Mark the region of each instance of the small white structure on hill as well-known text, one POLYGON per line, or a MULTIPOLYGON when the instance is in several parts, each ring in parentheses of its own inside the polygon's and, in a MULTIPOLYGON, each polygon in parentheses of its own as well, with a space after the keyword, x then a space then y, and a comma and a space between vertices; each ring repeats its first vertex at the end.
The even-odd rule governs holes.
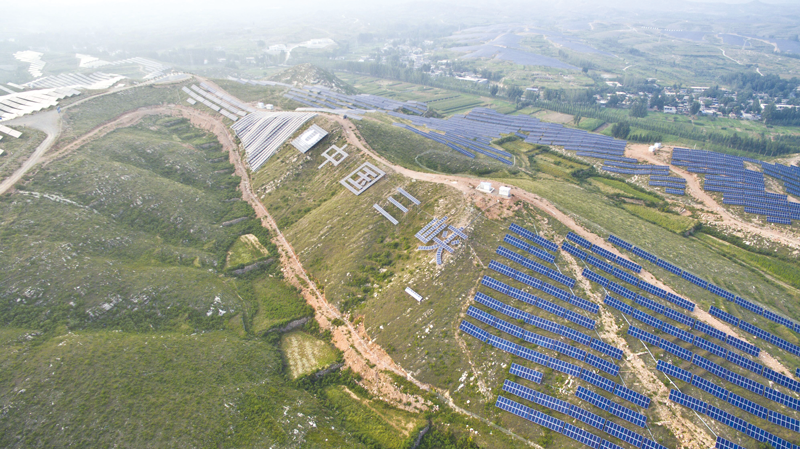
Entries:
POLYGON ((502 197, 506 198, 510 198, 511 196, 511 188, 507 186, 500 186, 499 189, 499 195, 502 197))
POLYGON ((490 182, 480 182, 476 189, 477 190, 481 192, 487 193, 491 193, 494 192, 494 188, 492 186, 490 182))
POLYGON ((423 298, 423 297, 416 292, 412 289, 410 287, 406 287, 405 290, 405 292, 411 296, 419 302, 421 302, 423 298))
POLYGON ((652 153, 653 153, 657 150, 661 149, 662 148, 662 144, 660 142, 656 142, 655 144, 649 147, 649 151, 652 153))

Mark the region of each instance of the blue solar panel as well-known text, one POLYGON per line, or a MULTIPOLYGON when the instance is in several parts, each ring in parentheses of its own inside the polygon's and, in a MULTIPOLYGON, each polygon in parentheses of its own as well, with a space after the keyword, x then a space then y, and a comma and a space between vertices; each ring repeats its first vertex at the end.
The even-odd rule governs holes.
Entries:
POLYGON ((609 411, 612 403, 611 401, 581 386, 579 386, 576 391, 575 395, 580 399, 586 401, 591 404, 605 411, 609 411))
POLYGON ((713 354, 724 358, 727 356, 728 350, 719 345, 713 343, 701 337, 695 337, 694 345, 700 348, 708 351, 713 354))
POLYGON ((586 410, 575 405, 571 405, 571 407, 568 414, 572 417, 603 431, 606 421, 605 419, 593 413, 586 410))
POLYGON ((638 320, 655 328, 656 329, 661 329, 665 323, 662 321, 652 316, 637 309, 634 309, 631 315, 634 319, 638 320))
POLYGON ((654 311, 659 314, 663 314, 665 307, 664 306, 641 295, 636 294, 634 300, 638 304, 654 311))
POLYGON ((620 368, 616 365, 591 354, 587 354, 584 362, 601 370, 613 376, 617 376, 620 368))
POLYGON ((692 379, 692 384, 698 388, 711 394, 723 400, 727 400, 729 392, 728 390, 698 376, 694 376, 692 379))
POLYGON ((692 328, 694 327, 695 319, 684 314, 667 307, 665 307, 663 314, 667 317, 679 323, 690 326, 692 328))
POLYGON ((620 446, 616 444, 604 439, 601 444, 601 449, 625 449, 620 446))
POLYGON ((617 385, 616 382, 612 381, 585 369, 582 369, 580 376, 586 382, 596 386, 609 392, 613 393, 617 385))
POLYGON ((570 404, 564 401, 534 390, 509 380, 506 380, 503 385, 503 390, 516 395, 525 399, 561 413, 567 414, 571 406, 570 404))
POLYGON ((629 251, 633 249, 633 245, 613 235, 610 235, 608 239, 609 242, 616 246, 618 246, 624 249, 629 251))
POLYGON ((641 448, 644 449, 667 449, 666 447, 654 441, 644 437, 641 448))
POLYGON ((642 394, 627 388, 621 385, 617 385, 615 391, 614 389, 614 394, 634 404, 644 408, 649 408, 650 403, 650 399, 642 394))
POLYGON ((769 399, 778 403, 786 406, 794 410, 800 411, 800 399, 795 398, 779 391, 771 388, 765 388, 764 396, 769 399))
POLYGON ((678 328, 668 323, 664 323, 661 330, 668 334, 676 337, 688 343, 693 343, 694 339, 694 335, 688 332, 678 328))
POLYGON ((583 238, 572 232, 569 232, 566 237, 567 239, 572 241, 588 249, 592 248, 592 244, 587 240, 583 238))
POLYGON ((510 235, 506 234, 503 241, 506 243, 523 250, 529 253, 546 262, 553 264, 555 263, 555 257, 551 254, 545 251, 528 244, 520 239, 517 238, 510 235))
POLYGON ((610 421, 607 421, 604 429, 606 433, 623 441, 631 444, 638 448, 642 446, 643 436, 636 433, 624 427, 610 421))
POLYGON ((769 368, 764 367, 762 375, 769 380, 781 385, 794 391, 800 391, 800 382, 794 380, 769 368))
POLYGON ((571 288, 575 285, 576 281, 573 279, 563 275, 557 271, 551 269, 545 266, 523 256, 502 246, 498 246, 497 251, 496 249, 497 254, 507 258, 539 274, 546 276, 571 288))
POLYGON ((694 354, 690 351, 664 339, 660 339, 659 346, 666 351, 670 353, 686 360, 691 361, 694 354))
POLYGON ((565 423, 563 430, 564 435, 594 449, 600 449, 603 439, 586 431, 568 423, 565 423))
POLYGON ((765 388, 764 385, 743 376, 737 373, 726 370, 724 378, 728 381, 738 386, 746 389, 756 393, 762 396, 765 388))
POLYGON ((557 432, 562 433, 565 423, 560 420, 501 396, 499 396, 495 406, 501 409, 512 413, 535 423, 541 425, 557 432))
POLYGON ((764 419, 768 419, 769 410, 766 408, 730 391, 726 400, 733 405, 758 417, 764 419))
POLYGON ((728 336, 727 343, 736 349, 746 353, 757 357, 761 349, 743 340, 736 338, 732 336, 728 336))
POLYGON ((800 431, 800 421, 774 411, 770 410, 768 413, 768 421, 781 426, 782 427, 798 432, 800 431))
POLYGON ((753 303, 742 298, 737 296, 735 299, 736 304, 758 315, 763 315, 765 310, 761 307, 753 303))
POLYGON ((517 364, 512 362, 509 373, 531 381, 538 384, 542 381, 543 377, 543 373, 534 370, 517 364))
POLYGON ((711 306, 709 310, 710 314, 722 320, 732 324, 737 327, 739 323, 739 318, 736 317, 713 306, 711 306))
POLYGON ((637 247, 634 247, 631 251, 631 252, 640 257, 654 264, 656 264, 658 259, 657 257, 637 247))
POLYGON ((617 263, 617 256, 611 252, 603 248, 598 245, 592 245, 590 249, 593 252, 613 262, 617 263))
POLYGON ((705 413, 708 407, 708 404, 693 397, 680 392, 680 391, 672 389, 669 394, 669 399, 672 401, 692 409, 700 413, 705 413))
POLYGON ((698 330, 725 343, 727 342, 728 335, 725 333, 701 321, 697 320, 695 323, 694 329, 698 330))
POLYGON ((731 442, 720 437, 717 437, 716 443, 715 445, 715 449, 746 449, 743 447, 735 444, 731 442))
POLYGON ((690 383, 692 379, 693 375, 688 371, 663 361, 664 360, 657 360, 657 370, 661 371, 668 375, 676 378, 688 383, 690 383))
POLYGON ((608 305, 620 311, 625 314, 630 315, 632 314, 634 309, 629 305, 621 302, 615 298, 611 297, 610 295, 606 295, 604 301, 608 305))
POLYGON ((748 422, 714 406, 708 405, 706 412, 711 418, 742 432, 747 432, 749 423, 748 422))
POLYGON ((586 252, 564 241, 561 248, 568 253, 582 260, 586 260, 588 256, 586 252))
POLYGON ((554 252, 558 252, 558 246, 554 243, 534 233, 520 226, 512 223, 509 229, 514 232, 529 240, 530 240, 548 250, 554 252))
POLYGON ((591 348, 597 351, 607 355, 617 360, 621 360, 623 353, 620 349, 601 341, 597 339, 592 339, 590 344, 591 348))
POLYGON ((762 374, 763 369, 763 365, 752 361, 733 352, 729 352, 727 355, 727 360, 733 363, 757 374, 762 374))
POLYGON ((664 298, 669 301, 690 311, 694 311, 696 305, 692 302, 685 299, 670 292, 667 292, 664 298))

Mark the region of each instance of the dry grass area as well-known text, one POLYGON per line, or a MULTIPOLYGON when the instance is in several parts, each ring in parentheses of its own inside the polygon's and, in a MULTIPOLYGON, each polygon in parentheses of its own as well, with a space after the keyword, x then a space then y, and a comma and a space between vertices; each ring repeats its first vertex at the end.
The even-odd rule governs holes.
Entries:
POLYGON ((296 331, 284 335, 281 341, 281 347, 285 361, 294 380, 304 375, 309 374, 326 367, 335 362, 337 357, 334 348, 327 343, 301 331, 296 331))
POLYGON ((249 263, 269 255, 268 250, 261 244, 256 236, 252 234, 246 234, 241 236, 232 246, 227 255, 227 266, 235 266, 249 263))

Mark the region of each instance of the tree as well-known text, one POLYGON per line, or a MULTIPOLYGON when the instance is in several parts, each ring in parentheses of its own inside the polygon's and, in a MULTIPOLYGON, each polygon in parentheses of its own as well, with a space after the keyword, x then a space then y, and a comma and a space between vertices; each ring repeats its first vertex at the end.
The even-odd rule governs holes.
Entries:
POLYGON ((491 85, 489 90, 491 96, 496 96, 499 90, 499 88, 496 84, 492 84, 494 85, 491 85))
POLYGON ((522 89, 516 86, 513 86, 507 90, 507 95, 509 99, 517 103, 523 94, 523 93, 522 89))
POLYGON ((777 111, 777 108, 774 102, 772 102, 763 109, 762 114, 762 118, 765 124, 770 124, 773 118, 777 111))
POLYGON ((755 98, 752 103, 751 110, 754 114, 759 114, 762 112, 762 108, 760 103, 758 99, 756 98, 755 98))
POLYGON ((631 117, 642 118, 647 116, 647 104, 643 101, 638 101, 631 107, 630 114, 631 117))
POLYGON ((619 123, 612 124, 611 132, 612 136, 616 138, 623 139, 627 138, 630 132, 630 124, 623 122, 619 123))
POLYGON ((691 103, 690 110, 691 115, 695 115, 699 112, 701 108, 701 104, 699 102, 695 101, 691 103))
POLYGON ((579 125, 582 118, 581 114, 576 114, 573 118, 573 123, 576 127, 577 126, 579 125))

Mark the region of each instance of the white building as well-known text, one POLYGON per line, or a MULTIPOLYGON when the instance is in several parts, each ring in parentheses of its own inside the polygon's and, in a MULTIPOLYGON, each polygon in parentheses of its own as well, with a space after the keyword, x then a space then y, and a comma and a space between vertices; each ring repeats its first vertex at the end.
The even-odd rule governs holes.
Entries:
POLYGON ((494 192, 494 188, 492 186, 490 182, 480 182, 477 188, 475 189, 477 190, 484 193, 490 193, 494 192))
POLYGON ((500 186, 499 189, 499 195, 502 197, 506 198, 510 198, 511 196, 511 188, 507 186, 500 186))

